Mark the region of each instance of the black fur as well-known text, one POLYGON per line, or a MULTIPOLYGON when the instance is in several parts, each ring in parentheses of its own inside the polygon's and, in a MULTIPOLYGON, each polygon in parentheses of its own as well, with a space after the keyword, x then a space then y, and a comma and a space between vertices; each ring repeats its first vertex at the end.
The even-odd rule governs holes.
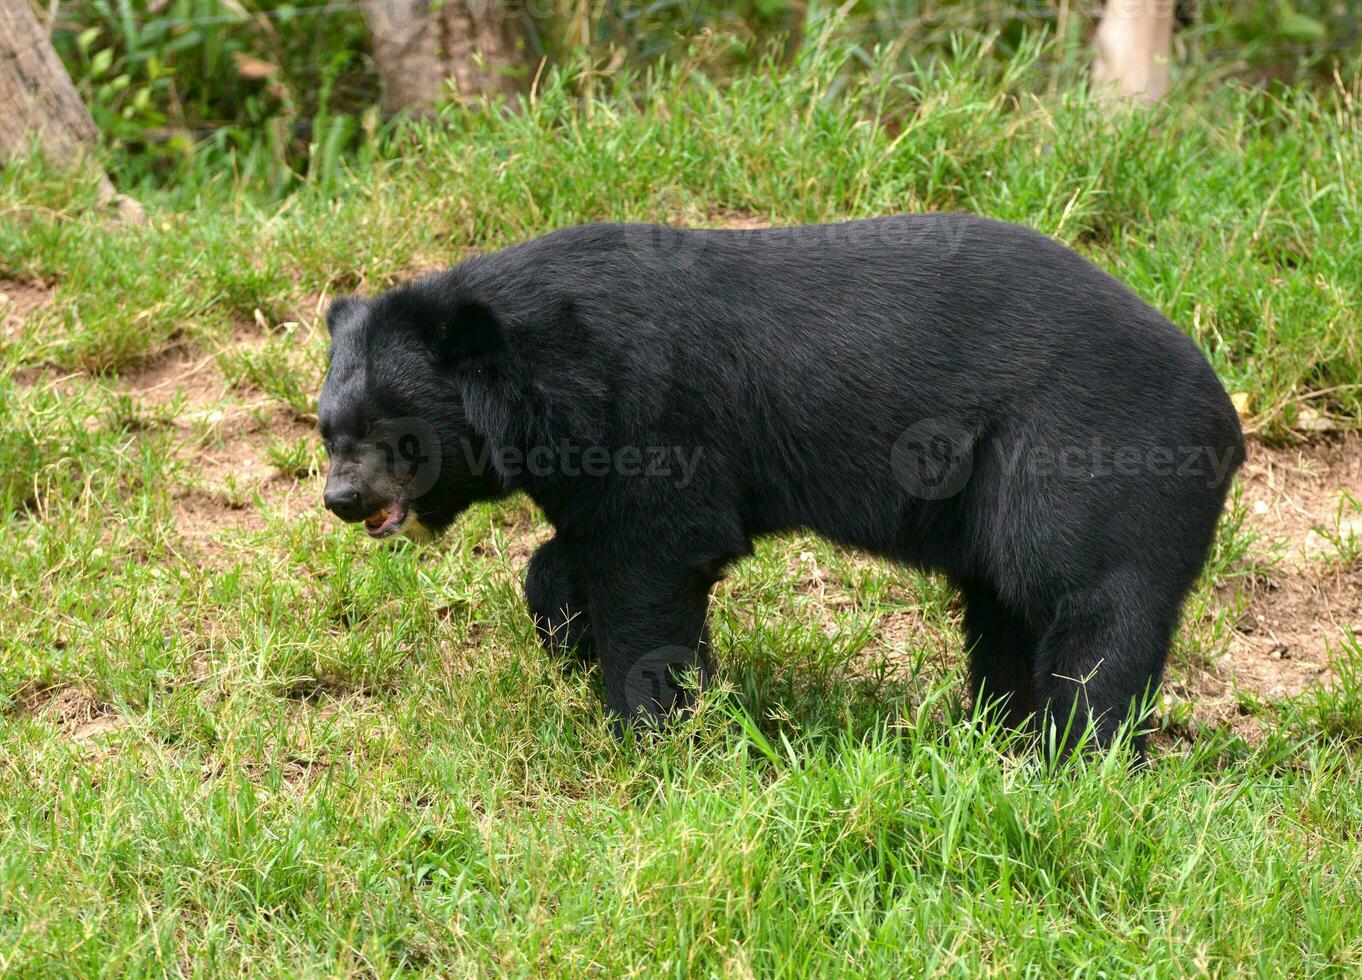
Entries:
POLYGON ((768 231, 679 231, 651 226, 599 224, 562 230, 367 300, 339 299, 332 313, 332 360, 319 411, 333 461, 362 492, 378 479, 353 468, 353 450, 375 419, 415 416, 432 426, 440 447, 438 480, 412 504, 424 524, 438 531, 473 501, 523 489, 541 506, 557 533, 532 559, 525 584, 531 613, 550 648, 596 648, 610 708, 625 718, 685 705, 678 668, 707 670, 705 622, 709 588, 757 537, 803 527, 846 546, 944 573, 962 589, 975 695, 999 700, 1009 722, 1045 717, 1062 729, 1072 709, 1105 740, 1159 681, 1181 603, 1203 565, 1243 442, 1235 411, 1204 357, 1185 335, 1132 292, 1063 246, 1024 228, 963 215, 937 214, 768 231))

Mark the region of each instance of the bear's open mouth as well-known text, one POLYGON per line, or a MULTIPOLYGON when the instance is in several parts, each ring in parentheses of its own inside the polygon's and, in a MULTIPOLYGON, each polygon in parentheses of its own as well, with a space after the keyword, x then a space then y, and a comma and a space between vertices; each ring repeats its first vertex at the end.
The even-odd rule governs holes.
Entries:
POLYGON ((399 532, 407 519, 408 515, 406 502, 397 497, 388 505, 365 518, 363 523, 368 534, 374 538, 385 538, 399 532))

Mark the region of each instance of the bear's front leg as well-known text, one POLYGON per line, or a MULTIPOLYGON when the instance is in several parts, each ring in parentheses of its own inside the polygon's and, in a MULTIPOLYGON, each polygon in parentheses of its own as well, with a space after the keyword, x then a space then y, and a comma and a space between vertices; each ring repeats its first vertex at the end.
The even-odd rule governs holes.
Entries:
POLYGON ((549 652, 561 655, 571 655, 585 662, 595 653, 586 595, 568 562, 562 544, 555 537, 541 545, 532 556, 526 571, 524 585, 527 605, 541 643, 549 652))
POLYGON ((604 580, 588 584, 592 623, 600 658, 608 708, 617 716, 621 734, 626 723, 656 724, 693 706, 695 684, 704 685, 710 671, 705 624, 708 602, 709 583, 681 570, 670 572, 653 567, 618 571, 604 580))

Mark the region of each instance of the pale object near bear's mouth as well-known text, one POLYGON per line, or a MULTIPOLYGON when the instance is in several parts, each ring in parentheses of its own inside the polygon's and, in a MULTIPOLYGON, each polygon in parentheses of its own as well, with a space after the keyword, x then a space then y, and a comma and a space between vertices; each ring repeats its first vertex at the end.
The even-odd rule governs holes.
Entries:
POLYGON ((397 498, 384 507, 365 518, 363 523, 368 534, 375 539, 387 538, 401 531, 409 518, 409 511, 405 501, 397 498))
POLYGON ((428 543, 434 540, 437 535, 421 522, 419 513, 406 501, 399 498, 367 517, 363 522, 367 533, 375 540, 382 540, 401 535, 417 543, 428 543))

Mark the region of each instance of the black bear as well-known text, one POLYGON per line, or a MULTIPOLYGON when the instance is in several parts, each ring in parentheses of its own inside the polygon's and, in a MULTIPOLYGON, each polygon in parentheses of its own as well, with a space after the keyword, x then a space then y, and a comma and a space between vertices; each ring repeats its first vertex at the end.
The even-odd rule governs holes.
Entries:
POLYGON ((1103 744, 1158 685, 1182 601, 1202 568, 1244 442, 1235 410, 1204 356, 1185 334, 1121 284, 1064 246, 1022 227, 960 214, 930 214, 771 230, 682 230, 650 225, 595 224, 564 229, 366 299, 337 298, 328 313, 332 355, 319 406, 321 434, 331 459, 325 506, 375 535, 438 533, 472 502, 524 490, 556 529, 528 564, 527 604, 546 647, 598 656, 609 708, 619 719, 666 715, 692 697, 678 673, 707 674, 706 613, 710 588, 759 536, 805 528, 842 545, 945 574, 961 590, 975 704, 994 704, 1010 725, 1050 723, 1050 732, 1089 722, 1103 744))

